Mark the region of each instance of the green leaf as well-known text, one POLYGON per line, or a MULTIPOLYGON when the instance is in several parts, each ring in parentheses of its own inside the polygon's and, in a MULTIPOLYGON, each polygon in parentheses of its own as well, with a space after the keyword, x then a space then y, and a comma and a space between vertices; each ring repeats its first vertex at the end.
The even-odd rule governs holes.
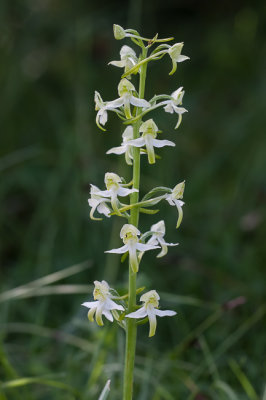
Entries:
POLYGON ((232 389, 226 382, 219 380, 218 380, 214 383, 214 387, 215 387, 220 390, 228 397, 225 397, 229 400, 238 400, 238 398, 235 393, 232 389))

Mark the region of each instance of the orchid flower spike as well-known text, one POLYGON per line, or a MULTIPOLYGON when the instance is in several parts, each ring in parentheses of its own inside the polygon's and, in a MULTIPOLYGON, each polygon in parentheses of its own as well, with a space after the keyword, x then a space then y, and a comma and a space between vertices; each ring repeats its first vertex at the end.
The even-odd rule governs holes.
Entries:
MULTIPOLYGON (((124 68, 125 68, 125 73, 127 72, 138 63, 138 59, 134 50, 130 47, 126 45, 123 45, 120 51, 120 56, 121 60, 119 61, 112 61, 108 63, 115 66, 117 67, 124 68)), ((127 77, 130 78, 130 76, 127 77)))
POLYGON ((102 314, 110 321, 113 322, 113 316, 111 311, 114 310, 124 311, 124 307, 115 303, 112 299, 111 289, 106 281, 102 280, 104 281, 98 282, 100 281, 94 281, 95 288, 93 292, 94 300, 97 301, 89 302, 85 302, 81 304, 91 310, 88 313, 88 319, 92 322, 94 322, 94 316, 96 312, 96 321, 99 326, 103 326, 102 314))
POLYGON ((154 147, 156 147, 160 148, 166 146, 175 146, 175 143, 172 142, 168 140, 160 140, 156 139, 158 130, 158 128, 152 119, 148 119, 150 120, 145 121, 140 127, 139 131, 143 134, 142 135, 141 137, 130 141, 127 143, 135 147, 139 147, 146 146, 148 156, 148 160, 150 164, 154 164, 155 162, 155 156, 154 147))
POLYGON ((172 46, 168 49, 168 53, 172 61, 172 65, 173 65, 171 72, 170 71, 169 75, 173 75, 177 68, 177 63, 182 62, 188 59, 191 59, 188 57, 180 54, 184 45, 184 44, 182 41, 181 43, 177 43, 172 46))
POLYGON ((157 245, 161 246, 162 250, 161 251, 157 256, 157 258, 163 257, 163 256, 167 254, 168 250, 168 246, 176 246, 179 244, 177 243, 169 243, 165 242, 164 238, 166 230, 165 227, 165 222, 162 220, 157 223, 151 226, 150 230, 152 233, 152 237, 148 240, 147 244, 157 245))
POLYGON ((159 246, 150 244, 144 244, 139 242, 139 238, 140 232, 134 225, 129 224, 125 224, 122 228, 120 233, 120 237, 125 245, 119 248, 110 250, 104 252, 109 253, 114 253, 121 254, 129 252, 129 262, 133 272, 135 273, 138 272, 139 264, 138 262, 137 251, 143 252, 154 249, 159 248, 159 246))
POLYGON ((112 148, 105 153, 108 154, 116 154, 120 155, 125 153, 125 158, 126 162, 128 165, 132 165, 133 154, 132 153, 132 147, 133 146, 128 143, 133 139, 133 128, 132 126, 128 126, 125 130, 122 135, 123 141, 119 147, 116 147, 112 148))
POLYGON ((181 200, 179 200, 183 198, 183 195, 185 187, 185 181, 183 181, 175 186, 172 190, 170 194, 168 194, 165 198, 171 206, 176 206, 178 210, 178 218, 176 226, 177 229, 179 227, 182 221, 183 217, 183 212, 182 207, 185 203, 181 200))
POLYGON ((150 326, 149 333, 149 338, 155 335, 157 323, 156 316, 162 317, 167 316, 172 316, 176 315, 176 311, 166 310, 158 310, 159 302, 160 298, 156 290, 152 290, 140 296, 140 300, 144 303, 142 307, 138 310, 134 312, 130 313, 125 316, 128 318, 144 318, 148 316, 150 326))
POLYGON ((103 196, 99 195, 100 189, 96 186, 91 184, 91 191, 90 189, 91 198, 88 199, 88 202, 91 208, 90 217, 91 219, 96 220, 102 220, 102 218, 95 218, 94 215, 95 210, 97 210, 99 214, 103 214, 107 217, 110 217, 109 212, 110 214, 110 208, 105 204, 110 201, 110 199, 102 197, 103 196))
POLYGON ((167 105, 164 108, 165 111, 169 113, 173 114, 174 112, 178 114, 179 118, 175 128, 176 129, 180 126, 182 119, 182 114, 188 111, 183 107, 179 107, 177 106, 182 105, 182 100, 185 92, 183 91, 183 87, 181 87, 175 91, 171 94, 171 99, 163 102, 162 103, 167 105))
POLYGON ((138 190, 133 188, 132 189, 128 189, 124 187, 123 186, 121 177, 114 173, 107 172, 105 175, 105 182, 106 188, 107 190, 97 192, 98 195, 106 198, 110 198, 113 209, 118 215, 122 215, 121 214, 118 209, 119 205, 118 196, 124 197, 134 192, 138 192, 138 190))
POLYGON ((137 107, 146 108, 150 107, 150 103, 143 99, 141 99, 133 95, 133 92, 135 92, 135 88, 133 84, 128 80, 124 77, 120 82, 118 86, 118 90, 119 98, 115 100, 111 101, 107 103, 107 107, 110 109, 115 109, 124 106, 124 112, 127 119, 133 118, 132 117, 130 109, 130 104, 131 104, 137 107))

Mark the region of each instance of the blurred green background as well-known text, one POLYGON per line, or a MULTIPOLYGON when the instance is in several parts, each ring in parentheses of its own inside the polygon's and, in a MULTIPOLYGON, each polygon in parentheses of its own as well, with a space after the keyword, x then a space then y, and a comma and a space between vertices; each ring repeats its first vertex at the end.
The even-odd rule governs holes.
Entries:
POLYGON ((140 328, 137 353, 135 400, 266 399, 265 292, 265 171, 266 149, 265 130, 266 56, 266 7, 264 1, 155 1, 124 1, 2 0, 0 4, 0 27, 1 135, 0 158, 1 239, 0 298, 0 400, 97 399, 107 379, 112 378, 110 399, 121 399, 121 388, 124 333, 108 323, 101 329, 87 321, 86 312, 79 304, 91 297, 93 279, 106 280, 124 293, 128 268, 114 255, 106 256, 103 251, 121 245, 118 235, 122 222, 119 218, 100 222, 90 221, 87 202, 90 182, 102 188, 104 173, 110 170, 129 178, 131 172, 117 156, 104 154, 109 148, 120 144, 121 124, 113 115, 109 115, 108 130, 105 134, 95 126, 94 91, 98 89, 104 100, 116 99, 121 70, 106 63, 118 59, 121 46, 132 42, 113 40, 112 23, 139 30, 144 36, 153 37, 157 31, 161 37, 174 36, 177 42, 185 41, 183 53, 192 59, 179 65, 176 74, 169 76, 171 61, 166 58, 149 66, 147 84, 147 100, 155 94, 170 93, 182 85, 186 92, 183 103, 188 111, 179 130, 173 130, 177 118, 160 111, 153 115, 166 138, 176 142, 176 149, 161 149, 162 158, 152 167, 142 158, 141 190, 143 194, 158 184, 170 187, 186 178, 184 218, 181 228, 175 231, 176 210, 163 204, 160 214, 141 218, 141 231, 164 217, 167 228, 166 241, 181 243, 160 260, 153 254, 146 254, 139 277, 139 284, 160 291, 162 307, 175 309, 178 313, 176 319, 160 319, 156 338, 148 339, 146 325, 140 328))

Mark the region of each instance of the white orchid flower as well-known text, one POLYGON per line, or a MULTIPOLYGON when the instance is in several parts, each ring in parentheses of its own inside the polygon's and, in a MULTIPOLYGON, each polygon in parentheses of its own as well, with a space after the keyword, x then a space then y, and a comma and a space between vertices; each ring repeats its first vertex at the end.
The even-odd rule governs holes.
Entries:
POLYGON ((129 224, 125 224, 122 228, 120 234, 121 239, 123 240, 124 246, 119 248, 110 250, 104 252, 109 253, 114 253, 121 254, 129 252, 129 262, 133 272, 136 273, 138 270, 139 264, 138 262, 137 251, 142 252, 155 249, 160 247, 155 245, 147 244, 140 243, 138 236, 140 235, 140 231, 133 225, 129 224))
POLYGON ((113 101, 108 102, 107 105, 108 109, 115 109, 124 106, 124 110, 126 118, 128 119, 132 118, 131 112, 130 109, 130 104, 131 104, 137 107, 146 108, 150 107, 150 103, 143 99, 138 98, 132 94, 135 92, 135 88, 133 84, 128 80, 124 77, 120 82, 118 86, 118 90, 119 98, 113 101))
POLYGON ((95 110, 99 112, 97 113, 96 118, 96 123, 99 127, 99 124, 104 126, 106 124, 108 117, 108 115, 106 109, 106 102, 103 101, 99 93, 100 92, 95 91, 94 102, 95 100, 95 110))
POLYGON ((168 53, 172 61, 173 66, 171 72, 168 74, 171 75, 176 71, 177 67, 177 63, 178 63, 182 62, 191 58, 188 57, 180 54, 184 45, 184 44, 182 41, 181 43, 177 43, 172 46, 168 49, 168 53))
POLYGON ((90 217, 91 219, 96 220, 103 220, 100 218, 95 218, 94 215, 95 210, 97 210, 99 214, 103 214, 107 217, 110 217, 109 212, 110 214, 110 209, 106 204, 106 202, 110 202, 110 200, 99 195, 99 191, 100 193, 102 191, 96 186, 91 184, 91 191, 90 189, 91 198, 88 199, 88 202, 91 208, 90 217))
POLYGON ((183 212, 182 207, 185 203, 181 200, 179 200, 183 198, 183 195, 185 187, 185 181, 183 181, 175 186, 172 190, 170 194, 168 194, 165 198, 171 206, 176 206, 178 210, 178 218, 176 226, 177 229, 179 227, 182 221, 183 216, 183 212))
POLYGON ((94 320, 94 316, 96 313, 96 321, 99 326, 103 326, 102 314, 110 321, 113 322, 113 316, 111 312, 113 310, 124 311, 124 307, 115 303, 112 299, 111 289, 106 281, 102 280, 104 281, 98 282, 100 281, 94 281, 95 288, 93 292, 94 300, 97 301, 89 302, 85 302, 81 304, 91 310, 88 313, 88 318, 92 323, 94 320))
POLYGON ((124 197, 127 196, 132 193, 137 192, 138 192, 138 190, 134 188, 130 189, 123 187, 122 180, 117 174, 108 172, 105 175, 105 182, 106 188, 107 190, 97 192, 98 195, 106 198, 110 198, 111 202, 111 204, 115 212, 119 215, 121 215, 118 209, 119 205, 118 196, 124 197))
POLYGON ((164 108, 165 111, 172 114, 177 113, 179 117, 178 116, 178 121, 175 127, 175 129, 177 129, 181 123, 182 119, 182 114, 188 111, 183 107, 177 107, 182 104, 182 100, 185 92, 183 91, 183 87, 181 87, 175 91, 171 94, 171 99, 166 101, 162 102, 162 104, 166 104, 164 108))
POLYGON ((125 153, 125 158, 126 162, 128 165, 132 165, 133 154, 132 153, 132 146, 128 142, 133 139, 133 128, 132 126, 128 126, 125 130, 122 135, 123 141, 121 144, 121 146, 112 148, 105 153, 108 154, 116 154, 120 155, 125 153))
POLYGON ((152 234, 151 238, 148 240, 147 244, 157 245, 161 246, 162 250, 161 251, 157 256, 157 258, 163 257, 163 256, 167 254, 168 250, 168 246, 176 246, 179 244, 177 243, 169 243, 165 242, 164 238, 166 230, 165 227, 165 222, 162 220, 157 223, 151 226, 150 230, 152 234))
POLYGON ((156 316, 162 317, 167 316, 172 316, 176 315, 176 311, 166 310, 158 310, 159 302, 160 298, 156 290, 151 290, 141 296, 140 301, 144 302, 144 305, 138 310, 134 312, 130 313, 125 316, 128 318, 144 318, 148 316, 150 326, 149 333, 149 338, 155 335, 157 323, 156 316))
POLYGON ((125 68, 125 72, 129 71, 132 67, 137 64, 138 60, 138 59, 134 50, 130 47, 126 45, 123 45, 120 51, 120 56, 121 60, 119 61, 112 61, 108 63, 115 66, 117 67, 124 68, 125 68))
POLYGON ((155 156, 154 147, 160 148, 166 146, 175 146, 175 143, 172 142, 168 140, 160 140, 156 139, 158 130, 158 128, 152 119, 148 119, 150 120, 145 121, 140 127, 139 131, 142 132, 142 136, 139 138, 130 141, 127 143, 135 147, 141 147, 146 146, 148 156, 148 160, 150 164, 154 164, 155 162, 155 156))

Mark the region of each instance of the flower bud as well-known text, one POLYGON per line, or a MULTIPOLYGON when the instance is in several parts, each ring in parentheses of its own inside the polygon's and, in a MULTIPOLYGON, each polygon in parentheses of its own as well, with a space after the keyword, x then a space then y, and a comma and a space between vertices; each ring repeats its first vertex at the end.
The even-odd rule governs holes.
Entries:
POLYGON ((114 36, 116 40, 121 40, 125 38, 126 37, 126 33, 124 29, 119 25, 114 24, 113 27, 114 36))

